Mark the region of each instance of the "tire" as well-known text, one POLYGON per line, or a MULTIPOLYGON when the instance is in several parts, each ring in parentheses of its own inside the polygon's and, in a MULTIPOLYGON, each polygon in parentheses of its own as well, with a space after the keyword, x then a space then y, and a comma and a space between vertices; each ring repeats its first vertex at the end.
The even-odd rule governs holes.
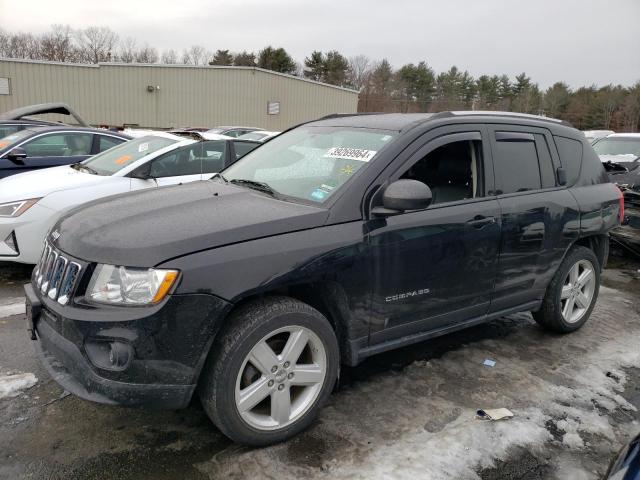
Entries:
POLYGON ((336 336, 328 320, 319 312, 307 304, 288 297, 266 297, 240 307, 229 319, 228 326, 220 335, 210 353, 200 379, 199 394, 202 405, 212 421, 224 434, 237 443, 253 446, 264 446, 289 439, 309 426, 331 393, 337 379, 339 367, 339 350, 336 336))
POLYGON ((540 310, 533 313, 533 317, 540 325, 549 330, 560 333, 570 333, 582 327, 589 318, 597 300, 600 284, 600 264, 594 252, 586 247, 573 246, 559 267, 549 285, 540 310), (586 275, 586 268, 591 268, 590 284, 587 284, 587 275, 583 279, 582 275, 586 275), (573 307, 570 313, 567 307, 567 302, 573 302, 573 307), (578 278, 578 283, 574 280, 578 278))

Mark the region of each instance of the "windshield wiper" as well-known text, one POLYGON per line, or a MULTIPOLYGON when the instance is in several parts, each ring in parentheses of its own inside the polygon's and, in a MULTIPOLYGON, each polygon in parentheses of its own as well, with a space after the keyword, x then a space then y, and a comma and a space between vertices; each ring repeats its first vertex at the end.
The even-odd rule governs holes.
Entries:
POLYGON ((100 175, 97 171, 81 162, 76 162, 78 163, 70 164, 71 168, 73 168, 77 170, 81 170, 83 169, 94 175, 100 175))
POLYGON ((280 194, 276 191, 270 186, 267 183, 250 180, 244 179, 233 179, 228 182, 236 185, 245 186, 249 188, 269 194, 272 196, 276 197, 280 194))

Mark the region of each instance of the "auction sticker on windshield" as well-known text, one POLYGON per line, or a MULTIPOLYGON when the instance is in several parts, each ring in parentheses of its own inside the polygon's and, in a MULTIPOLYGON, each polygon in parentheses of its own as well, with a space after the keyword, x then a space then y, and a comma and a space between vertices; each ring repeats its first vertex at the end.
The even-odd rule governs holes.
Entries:
POLYGON ((377 151, 353 148, 343 147, 335 147, 328 150, 324 157, 329 158, 337 158, 355 160, 366 162, 370 161, 375 155, 377 151))

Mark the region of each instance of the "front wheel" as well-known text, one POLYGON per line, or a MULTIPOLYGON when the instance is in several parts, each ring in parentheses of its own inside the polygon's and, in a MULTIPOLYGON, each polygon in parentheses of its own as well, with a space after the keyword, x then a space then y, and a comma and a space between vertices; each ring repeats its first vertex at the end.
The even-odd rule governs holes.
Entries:
POLYGON ((547 329, 561 333, 567 333, 577 330, 588 320, 597 300, 600 283, 600 269, 598 260, 592 250, 581 246, 575 246, 564 259, 553 278, 548 288, 540 310, 533 314, 535 320, 547 329))
POLYGON ((330 324, 324 316, 310 306, 291 298, 277 297, 257 301, 240 308, 229 320, 229 328, 221 334, 220 341, 212 351, 202 376, 200 394, 201 402, 212 420, 221 431, 236 442, 256 446, 266 445, 285 440, 306 428, 313 420, 322 404, 330 394, 337 377, 339 361, 337 340, 330 324))

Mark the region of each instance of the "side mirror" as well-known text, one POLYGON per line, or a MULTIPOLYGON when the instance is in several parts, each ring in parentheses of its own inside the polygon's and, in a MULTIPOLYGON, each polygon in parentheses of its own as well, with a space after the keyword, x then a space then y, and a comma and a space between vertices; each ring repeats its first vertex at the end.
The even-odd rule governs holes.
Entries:
POLYGON ((374 207, 371 213, 377 216, 389 216, 399 214, 406 211, 426 209, 431 203, 432 199, 432 193, 429 187, 425 184, 416 180, 402 179, 394 182, 386 187, 383 193, 383 207, 374 207))
POLYGON ((6 154, 5 157, 6 158, 16 163, 23 164, 22 160, 26 158, 27 158, 27 154, 25 150, 23 148, 19 147, 15 147, 6 154))
POLYGON ((558 183, 559 185, 563 186, 567 184, 567 178, 566 171, 563 167, 558 167, 556 173, 557 173, 557 177, 558 183))
POLYGON ((151 161, 133 171, 128 175, 130 178, 134 178, 144 180, 152 179, 151 172, 151 161))

